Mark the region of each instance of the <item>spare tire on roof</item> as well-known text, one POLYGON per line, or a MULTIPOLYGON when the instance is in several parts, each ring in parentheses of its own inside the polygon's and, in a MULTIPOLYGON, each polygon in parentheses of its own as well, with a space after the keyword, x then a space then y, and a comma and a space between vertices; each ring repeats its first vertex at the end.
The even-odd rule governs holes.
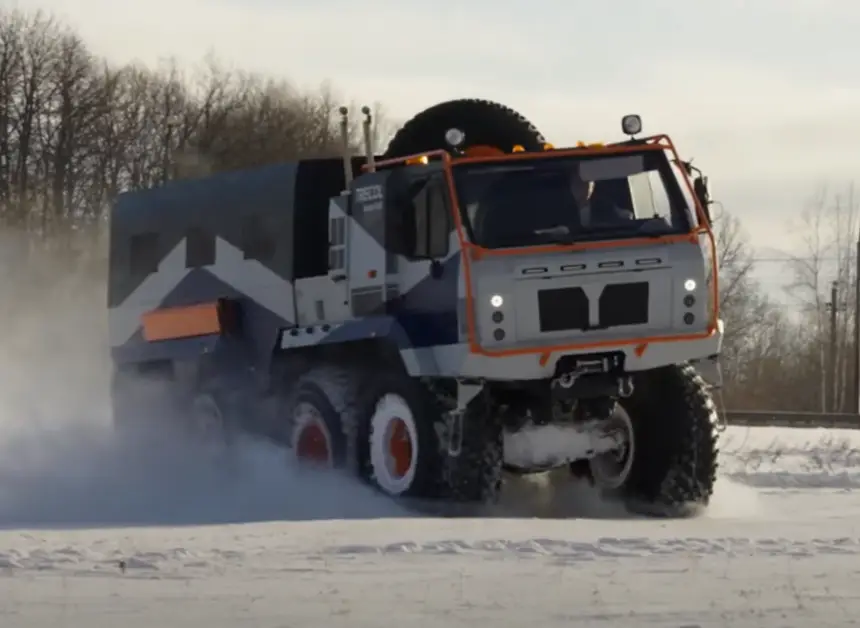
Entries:
POLYGON ((389 158, 398 157, 447 148, 445 134, 449 129, 456 128, 464 133, 465 141, 462 147, 468 155, 510 153, 517 144, 527 151, 538 151, 544 148, 546 140, 533 124, 517 112, 501 104, 482 99, 459 99, 441 103, 424 110, 408 121, 395 135, 389 144, 384 157, 389 158))

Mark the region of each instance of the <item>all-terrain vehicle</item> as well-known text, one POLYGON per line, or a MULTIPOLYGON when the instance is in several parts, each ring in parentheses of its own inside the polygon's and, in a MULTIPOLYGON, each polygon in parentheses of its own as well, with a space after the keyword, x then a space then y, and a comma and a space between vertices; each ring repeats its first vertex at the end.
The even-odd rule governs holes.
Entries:
POLYGON ((160 188, 121 195, 112 212, 109 294, 115 422, 123 428, 170 419, 185 429, 227 440, 238 431, 258 432, 286 445, 299 460, 348 470, 389 495, 484 503, 497 498, 504 472, 529 473, 564 467, 639 508, 666 515, 709 502, 717 467, 717 415, 709 388, 720 385, 718 359, 723 331, 718 311, 715 241, 710 226, 708 180, 681 159, 667 135, 639 138, 642 120, 636 115, 623 117, 624 141, 555 148, 518 112, 483 100, 454 100, 425 109, 398 131, 382 156, 370 151, 370 114, 364 109, 365 156, 353 156, 347 147, 347 111, 342 111, 343 159, 313 159, 169 183, 160 188), (146 392, 172 411, 147 412, 146 392))

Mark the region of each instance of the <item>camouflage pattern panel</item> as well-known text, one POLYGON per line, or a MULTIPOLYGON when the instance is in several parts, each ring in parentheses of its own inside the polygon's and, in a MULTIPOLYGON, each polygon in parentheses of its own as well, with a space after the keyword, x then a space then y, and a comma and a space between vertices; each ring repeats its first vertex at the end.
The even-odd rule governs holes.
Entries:
POLYGON ((281 164, 253 170, 227 173, 199 180, 172 182, 160 188, 121 195, 112 214, 109 284, 109 311, 110 343, 118 360, 142 360, 154 351, 142 337, 141 316, 152 310, 211 302, 223 297, 238 300, 242 313, 242 334, 259 359, 268 359, 280 329, 296 321, 292 280, 293 262, 293 193, 297 164, 281 164))

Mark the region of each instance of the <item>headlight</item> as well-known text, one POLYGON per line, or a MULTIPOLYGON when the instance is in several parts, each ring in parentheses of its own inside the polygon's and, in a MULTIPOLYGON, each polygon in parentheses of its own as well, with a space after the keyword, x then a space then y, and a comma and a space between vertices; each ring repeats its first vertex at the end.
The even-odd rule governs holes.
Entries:
POLYGON ((504 301, 503 297, 500 295, 493 295, 490 299, 490 303, 493 308, 499 308, 503 305, 504 301))
POLYGON ((684 288, 687 292, 691 292, 695 290, 697 286, 696 280, 692 279, 687 279, 684 283, 684 288))

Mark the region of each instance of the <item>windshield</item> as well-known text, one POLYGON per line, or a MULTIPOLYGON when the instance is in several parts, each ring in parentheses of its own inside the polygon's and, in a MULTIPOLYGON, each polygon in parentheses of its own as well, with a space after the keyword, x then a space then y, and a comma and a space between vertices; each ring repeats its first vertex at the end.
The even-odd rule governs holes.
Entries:
POLYGON ((640 153, 589 155, 570 157, 553 157, 459 165, 453 169, 460 206, 472 241, 486 248, 520 247, 552 243, 569 243, 598 239, 655 236, 689 232, 693 224, 693 212, 665 152, 658 150, 644 150, 640 153))

